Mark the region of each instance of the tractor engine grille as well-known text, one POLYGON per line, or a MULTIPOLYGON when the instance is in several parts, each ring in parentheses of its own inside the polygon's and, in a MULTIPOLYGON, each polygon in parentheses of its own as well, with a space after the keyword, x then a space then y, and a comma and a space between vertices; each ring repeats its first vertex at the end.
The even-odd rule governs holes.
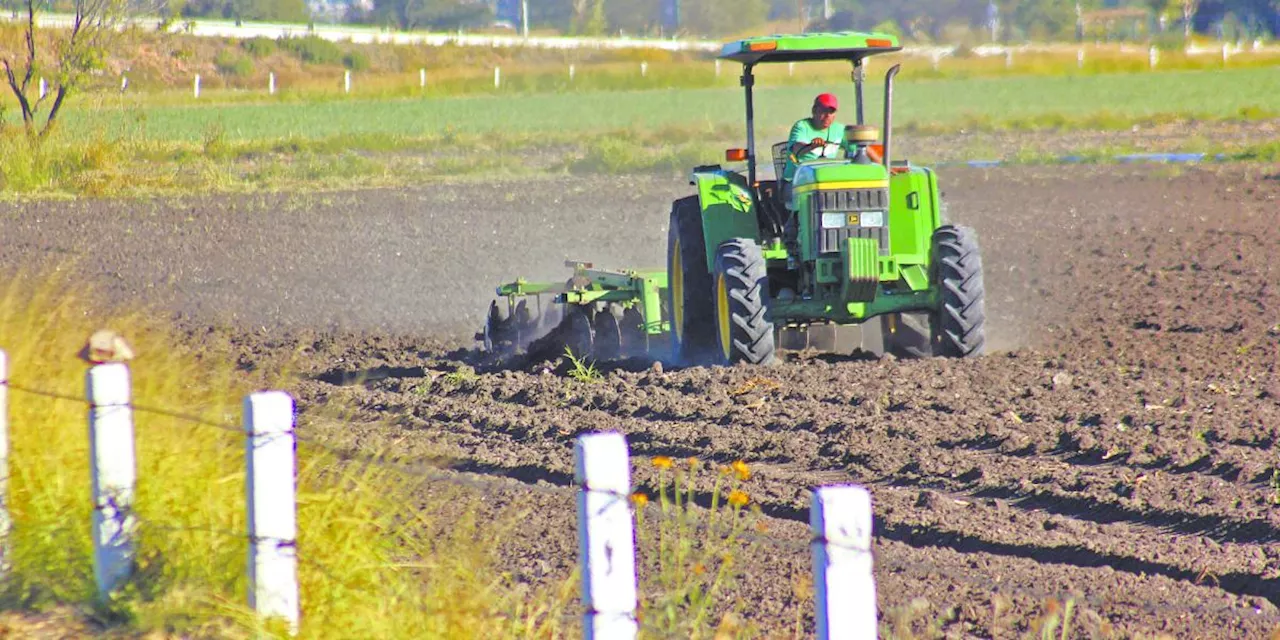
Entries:
POLYGON ((842 245, 850 238, 864 238, 877 240, 881 256, 889 255, 888 206, 888 189, 845 189, 819 191, 810 199, 811 207, 811 223, 816 235, 816 246, 819 253, 832 253, 839 252, 842 245), (850 225, 832 228, 823 228, 822 223, 823 213, 860 213, 867 211, 883 211, 884 225, 876 227, 863 227, 859 225, 850 225))

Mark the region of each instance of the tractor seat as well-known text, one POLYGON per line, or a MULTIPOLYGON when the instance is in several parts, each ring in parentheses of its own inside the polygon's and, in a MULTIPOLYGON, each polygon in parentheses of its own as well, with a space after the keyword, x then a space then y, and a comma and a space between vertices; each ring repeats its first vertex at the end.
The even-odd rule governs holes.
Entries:
POLYGON ((781 183, 784 172, 788 154, 786 150, 789 145, 788 141, 772 144, 771 148, 776 180, 781 183))

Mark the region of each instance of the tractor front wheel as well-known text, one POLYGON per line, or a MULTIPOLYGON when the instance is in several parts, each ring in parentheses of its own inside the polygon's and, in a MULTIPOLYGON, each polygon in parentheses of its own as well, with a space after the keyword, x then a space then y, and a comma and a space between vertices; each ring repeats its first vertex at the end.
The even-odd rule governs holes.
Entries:
POLYGON ((769 296, 767 266, 760 247, 754 240, 738 238, 722 243, 717 250, 714 276, 715 280, 716 322, 721 361, 725 363, 742 362, 753 364, 771 364, 775 362, 775 342, 773 321, 767 317, 767 303, 769 296))
POLYGON ((933 334, 934 354, 946 357, 963 358, 981 356, 985 346, 985 292, 982 263, 976 235, 973 229, 967 227, 947 225, 936 229, 933 238, 933 262, 937 283, 941 291, 941 302, 934 319, 933 334))
POLYGON ((672 345, 672 358, 683 364, 699 364, 710 359, 714 347, 715 333, 711 275, 707 267, 706 250, 698 196, 690 196, 674 202, 670 217, 667 263, 669 280, 668 289, 672 345))

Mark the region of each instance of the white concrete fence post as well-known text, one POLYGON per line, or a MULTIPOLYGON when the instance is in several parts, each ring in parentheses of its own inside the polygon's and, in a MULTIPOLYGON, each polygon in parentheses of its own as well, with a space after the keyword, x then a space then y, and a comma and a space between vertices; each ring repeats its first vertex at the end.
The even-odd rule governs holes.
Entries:
POLYGON ((719 78, 721 74, 721 60, 717 58, 714 63, 715 71, 715 78, 719 78))
POLYGON ((120 89, 121 93, 126 92, 128 85, 128 79, 127 75, 122 74, 121 79, 121 84, 120 89))
POLYGON ((574 82, 576 74, 576 70, 575 65, 571 64, 568 69, 569 79, 570 83, 574 82))
POLYGON ((350 93, 351 89, 351 74, 350 70, 344 70, 343 87, 344 85, 344 93, 350 93))
POLYGON ((9 477, 8 396, 9 372, 7 354, 0 348, 0 580, 7 579, 10 568, 10 542, 11 520, 8 507, 9 503, 9 477))
MULTIPOLYGON (((45 78, 41 77, 39 80, 39 98, 44 99, 47 94, 47 83, 45 78)), ((1225 59, 1225 44, 1224 46, 1224 61, 1225 59)))
POLYGON ((584 639, 589 640, 628 640, 636 637, 638 630, 636 617, 637 595, 634 536, 629 496, 631 489, 630 470, 627 444, 623 435, 616 433, 582 435, 575 443, 575 479, 581 488, 578 497, 578 529, 580 556, 582 564, 582 594, 584 609, 584 639))
POLYGON ((813 556, 815 581, 816 635, 817 640, 877 638, 877 603, 873 573, 871 548, 872 516, 870 493, 859 485, 818 487, 812 494, 810 517, 813 540, 813 556))
POLYGON ((640 62, 640 75, 643 77, 647 77, 648 66, 647 62, 640 62))
POLYGON ((1159 51, 1157 47, 1153 46, 1149 50, 1149 67, 1153 69, 1157 67, 1159 60, 1159 51))
POLYGON ((92 533, 94 548, 94 571, 99 597, 104 600, 131 575, 134 562, 137 521, 131 510, 136 480, 134 433, 129 369, 123 362, 94 365, 85 376, 89 406, 89 429, 93 504, 92 533))
POLYGON ((1014 64, 1014 52, 1011 48, 1006 50, 1005 63, 1006 69, 1011 69, 1014 64))
POLYGON ((246 432, 247 501, 249 545, 248 560, 248 605, 263 618, 284 618, 293 634, 297 634, 299 618, 299 592, 297 580, 296 517, 296 475, 294 421, 294 402, 285 392, 272 391, 251 394, 244 399, 244 424, 246 432))
POLYGON ((193 82, 193 93, 195 99, 200 97, 201 82, 201 78, 200 74, 195 74, 193 82))
POLYGON ((425 88, 427 80, 425 68, 419 68, 419 84, 420 88, 425 88))
POLYGON ((1077 65, 1078 69, 1082 69, 1084 65, 1085 61, 1085 52, 1083 48, 1080 48, 1077 53, 1077 65))
POLYGON ((269 95, 274 95, 276 91, 276 81, 274 72, 269 72, 268 83, 268 87, 269 95))
POLYGON ((501 83, 501 72, 500 67, 494 67, 494 85, 495 89, 500 89, 501 83))

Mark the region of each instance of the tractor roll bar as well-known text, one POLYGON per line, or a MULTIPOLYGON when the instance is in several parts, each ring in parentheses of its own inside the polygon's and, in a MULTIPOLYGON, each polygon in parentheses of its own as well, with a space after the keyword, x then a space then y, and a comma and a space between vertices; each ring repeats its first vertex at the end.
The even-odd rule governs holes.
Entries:
POLYGON ((747 154, 748 174, 748 183, 753 189, 756 184, 756 160, 754 126, 753 88, 755 81, 753 73, 753 65, 744 63, 743 74, 740 81, 745 90, 746 111, 747 154))
POLYGON ((890 68, 886 74, 885 81, 885 91, 883 125, 883 164, 887 171, 891 171, 892 110, 894 79, 899 72, 902 65, 898 64, 890 68))
POLYGON ((856 118, 856 125, 864 125, 864 104, 863 100, 864 74, 863 58, 859 57, 853 60, 854 67, 851 75, 855 88, 856 118))

